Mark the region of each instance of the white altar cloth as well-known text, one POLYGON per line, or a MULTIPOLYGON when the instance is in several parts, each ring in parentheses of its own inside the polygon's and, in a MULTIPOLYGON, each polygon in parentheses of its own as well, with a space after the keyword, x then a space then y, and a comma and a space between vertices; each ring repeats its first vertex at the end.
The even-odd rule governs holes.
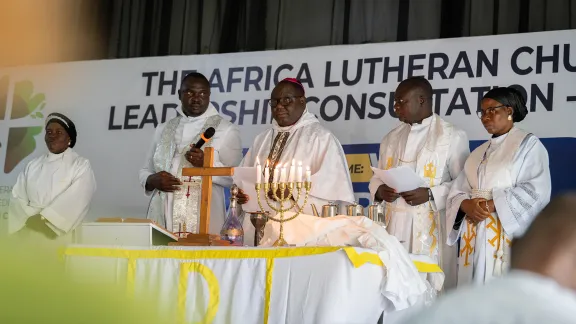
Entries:
MULTIPOLYGON (((251 248, 207 247, 115 247, 74 245, 65 249, 67 269, 76 280, 98 283, 125 283, 129 295, 152 293, 159 297, 158 307, 169 316, 175 315, 180 323, 296 323, 335 324, 376 323, 381 313, 390 310, 391 305, 382 294, 381 287, 386 278, 382 262, 376 253, 369 249, 346 247, 251 248)), ((415 261, 420 272, 440 271, 437 265, 415 261)))

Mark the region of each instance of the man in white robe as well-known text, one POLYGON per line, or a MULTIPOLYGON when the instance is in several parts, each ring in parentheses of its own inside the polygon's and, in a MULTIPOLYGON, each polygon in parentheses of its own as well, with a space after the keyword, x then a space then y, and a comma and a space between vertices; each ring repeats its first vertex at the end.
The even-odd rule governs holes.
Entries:
MULTIPOLYGON (((446 238, 445 207, 447 195, 452 182, 461 172, 465 161, 469 154, 469 142, 465 132, 442 119, 432 111, 432 88, 429 82, 420 76, 402 81, 395 92, 395 112, 403 123, 388 133, 381 142, 378 169, 389 169, 402 166, 411 167, 428 185, 408 192, 398 193, 386 185, 377 176, 373 176, 369 185, 371 196, 375 202, 384 202, 387 227, 388 232, 397 237, 409 252, 418 255, 428 255, 438 262, 445 274, 444 287, 449 288, 456 286, 456 266, 457 250, 444 244, 446 238)), ((433 283, 436 289, 442 289, 433 283)))
MULTIPOLYGON (((214 148, 214 167, 233 167, 238 165, 242 158, 242 149, 238 127, 221 117, 210 101, 210 86, 208 81, 201 73, 190 73, 183 79, 179 93, 182 106, 177 109, 178 116, 157 127, 153 140, 144 165, 139 173, 140 182, 145 189, 145 193, 152 197, 146 217, 174 232, 198 233, 201 189, 201 177, 182 177, 182 168, 203 167, 203 148, 210 146, 214 148), (198 141, 203 133, 210 127, 215 128, 215 135, 201 149, 193 147, 198 141), (182 182, 192 182, 193 184, 182 186, 182 182)), ((219 233, 225 218, 224 188, 232 186, 232 177, 213 177, 212 199, 209 231, 213 234, 219 233)))
POLYGON ((519 92, 512 88, 495 88, 488 92, 482 100, 479 115, 486 130, 493 135, 491 139, 474 150, 465 163, 464 170, 456 180, 450 190, 446 207, 447 226, 451 230, 447 243, 454 246, 461 237, 458 276, 458 286, 472 283, 483 284, 494 276, 499 276, 507 270, 510 242, 516 236, 521 235, 539 211, 548 203, 551 193, 551 181, 547 151, 537 137, 516 127, 515 123, 523 120, 528 112, 525 100, 519 92))
POLYGON ((91 201, 96 188, 96 181, 90 164, 88 160, 78 155, 72 148, 75 144, 77 135, 75 126, 72 121, 62 114, 54 113, 47 116, 45 139, 49 152, 29 162, 23 172, 19 174, 17 181, 13 188, 8 213, 8 234, 14 234, 18 237, 27 240, 39 239, 45 242, 50 242, 57 246, 72 243, 74 239, 73 235, 74 231, 82 222, 89 210, 91 201))
POLYGON ((456 323, 479 324, 518 324, 538 324, 547 323, 562 324, 575 323, 576 299, 576 229, 576 194, 567 194, 553 200, 536 218, 523 237, 514 240, 511 253, 511 272, 482 286, 473 285, 461 288, 439 300, 429 308, 405 319, 402 323, 413 324, 447 324, 456 323))
MULTIPOLYGON (((331 202, 338 204, 351 203, 355 200, 346 158, 341 145, 335 136, 320 124, 317 118, 307 110, 304 89, 299 81, 290 78, 279 82, 272 92, 270 103, 274 120, 271 128, 258 135, 243 160, 240 166, 249 167, 255 167, 258 160, 263 170, 267 160, 271 170, 276 166, 287 166, 288 171, 293 161, 299 165, 310 166, 312 186, 307 202, 303 209, 303 213, 314 216, 313 204, 320 214, 322 206, 331 202)), ((293 210, 304 205, 304 194, 302 194, 293 210)), ((261 199, 264 209, 274 214, 267 205, 263 193, 261 199)), ((242 200, 250 199, 253 205, 257 198, 248 194, 247 198, 242 194, 242 200)), ((242 187, 253 184, 237 184, 242 191, 253 191, 253 189, 242 187)), ((270 182, 275 181, 273 172, 270 172, 270 182)))

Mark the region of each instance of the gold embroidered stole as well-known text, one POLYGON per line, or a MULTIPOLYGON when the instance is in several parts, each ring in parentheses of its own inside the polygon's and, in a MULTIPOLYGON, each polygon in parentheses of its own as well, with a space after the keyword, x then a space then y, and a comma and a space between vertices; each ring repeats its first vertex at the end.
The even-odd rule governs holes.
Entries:
POLYGON ((272 183, 274 179, 274 173, 273 171, 276 167, 279 162, 288 140, 290 133, 288 132, 279 132, 275 137, 267 159, 269 164, 269 183, 272 183))
MULTIPOLYGON (((187 185, 182 187, 173 193, 172 226, 172 232, 175 233, 181 232, 198 233, 199 218, 201 201, 201 193, 202 177, 186 177, 182 176, 182 169, 195 167, 186 159, 185 154, 189 149, 190 145, 197 142, 202 134, 210 127, 217 129, 222 119, 219 115, 215 115, 208 118, 199 133, 193 138, 191 142, 184 150, 174 153, 180 155, 180 163, 177 173, 177 177, 183 182, 188 182, 187 185)), ((203 150, 207 147, 211 147, 213 142, 209 141, 200 149, 203 150)))

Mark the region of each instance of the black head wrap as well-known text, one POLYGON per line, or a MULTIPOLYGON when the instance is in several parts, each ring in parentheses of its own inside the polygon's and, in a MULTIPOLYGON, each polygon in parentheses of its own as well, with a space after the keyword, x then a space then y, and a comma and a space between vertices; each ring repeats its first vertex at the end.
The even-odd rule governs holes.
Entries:
POLYGON ((67 133, 70 138, 70 147, 72 148, 75 146, 77 137, 77 132, 74 124, 69 118, 62 114, 58 113, 51 113, 46 119, 46 126, 51 123, 54 122, 59 124, 65 129, 67 133))
POLYGON ((528 110, 526 106, 526 100, 520 91, 514 88, 510 87, 504 87, 502 88, 494 88, 484 95, 484 99, 488 98, 497 101, 503 105, 513 108, 513 122, 519 122, 523 120, 526 116, 528 114, 528 110))

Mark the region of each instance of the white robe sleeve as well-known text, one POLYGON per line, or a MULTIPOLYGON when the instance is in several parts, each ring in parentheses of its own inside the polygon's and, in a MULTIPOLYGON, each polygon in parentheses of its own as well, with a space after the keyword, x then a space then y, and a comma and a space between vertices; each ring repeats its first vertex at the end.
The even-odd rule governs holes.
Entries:
POLYGON ((149 191, 145 190, 146 182, 149 176, 155 173, 155 171, 153 159, 156 149, 158 143, 163 130, 166 124, 160 124, 156 129, 154 134, 153 139, 146 156, 144 164, 139 172, 139 179, 140 183, 144 189, 147 196, 152 195, 153 191, 149 191))
POLYGON ((462 219, 457 223, 457 219, 462 201, 471 198, 471 187, 466 176, 465 172, 461 172, 457 178, 452 183, 446 202, 446 229, 448 233, 447 241, 446 243, 451 246, 457 242, 461 234, 463 227, 461 226, 462 219))
POLYGON ((498 216, 506 233, 512 236, 521 235, 537 214, 549 202, 551 193, 551 180, 549 166, 549 160, 547 151, 541 142, 535 136, 531 135, 526 138, 522 144, 514 160, 513 171, 518 170, 515 187, 505 188, 497 188, 493 189, 493 199, 498 216))
POLYGON ((447 168, 449 175, 449 181, 444 181, 439 185, 431 188, 432 194, 434 199, 431 205, 435 211, 443 211, 446 207, 446 202, 452 183, 459 175, 463 170, 465 162, 470 154, 469 143, 466 133, 461 130, 455 130, 451 140, 449 155, 446 160, 447 168))
POLYGON ((26 186, 26 181, 30 162, 23 171, 19 174, 15 185, 13 186, 8 215, 9 215, 8 222, 8 233, 10 234, 14 233, 23 228, 29 217, 39 214, 42 209, 29 206, 29 201, 26 186))
POLYGON ((74 166, 76 174, 70 186, 55 198, 48 206, 43 209, 40 213, 50 224, 58 230, 57 234, 67 233, 81 223, 88 212, 93 195, 96 189, 96 181, 92 169, 88 160, 81 160, 74 166))
MULTIPOLYGON (((214 167, 235 167, 239 165, 242 160, 242 148, 239 129, 236 125, 232 124, 228 129, 224 135, 220 146, 215 153, 214 160, 214 167)), ((213 177, 213 183, 227 188, 231 187, 233 182, 232 177, 213 177)))
MULTIPOLYGON (((373 201, 375 201, 375 195, 379 187, 384 183, 380 178, 375 175, 373 175, 369 183, 369 188, 370 196, 373 201)), ((386 136, 382 141, 380 145, 379 152, 378 169, 385 169, 385 165, 386 161, 384 161, 385 157, 383 157, 383 151, 386 150, 388 144, 387 143, 386 136)))
POLYGON ((353 203, 355 198, 347 162, 344 152, 340 143, 332 134, 329 134, 327 140, 319 140, 316 147, 313 147, 314 163, 311 167, 313 174, 311 179, 313 183, 310 196, 323 201, 344 202, 353 203))

